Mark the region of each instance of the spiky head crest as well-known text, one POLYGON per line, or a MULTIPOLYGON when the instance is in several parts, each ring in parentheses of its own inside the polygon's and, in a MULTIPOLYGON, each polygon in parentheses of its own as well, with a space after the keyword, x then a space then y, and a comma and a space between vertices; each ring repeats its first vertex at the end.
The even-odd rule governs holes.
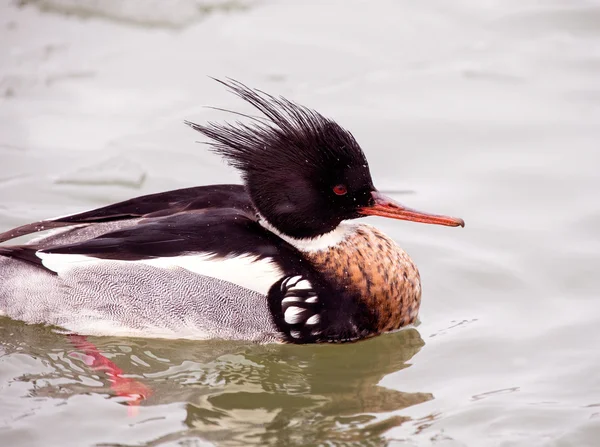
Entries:
POLYGON ((332 230, 343 220, 359 217, 357 209, 368 204, 373 186, 367 161, 362 150, 350 132, 317 112, 281 97, 275 97, 259 90, 250 88, 235 80, 228 80, 219 82, 260 111, 265 117, 250 117, 248 122, 200 125, 186 122, 193 128, 212 140, 210 144, 213 151, 225 157, 229 164, 240 170, 250 196, 257 210, 279 231, 289 236, 299 238, 311 238, 332 230))

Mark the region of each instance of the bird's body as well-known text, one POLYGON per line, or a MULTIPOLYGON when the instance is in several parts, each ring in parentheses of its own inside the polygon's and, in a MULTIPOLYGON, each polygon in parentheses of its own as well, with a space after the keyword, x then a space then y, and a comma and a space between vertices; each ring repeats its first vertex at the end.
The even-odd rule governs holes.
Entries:
POLYGON ((257 121, 253 125, 221 126, 191 126, 214 140, 213 147, 242 172, 246 185, 211 185, 144 196, 91 211, 25 225, 0 235, 0 242, 22 235, 50 229, 54 232, 24 245, 0 245, 0 314, 29 323, 51 324, 82 335, 124 335, 190 339, 223 338, 264 342, 283 341, 299 343, 354 340, 401 328, 416 319, 422 294, 418 270, 409 257, 395 242, 374 227, 349 221, 362 215, 378 215, 455 226, 463 224, 459 219, 423 214, 398 205, 374 190, 364 155, 350 134, 317 113, 282 99, 277 99, 232 82, 227 84, 232 90, 264 112, 271 122, 257 121))

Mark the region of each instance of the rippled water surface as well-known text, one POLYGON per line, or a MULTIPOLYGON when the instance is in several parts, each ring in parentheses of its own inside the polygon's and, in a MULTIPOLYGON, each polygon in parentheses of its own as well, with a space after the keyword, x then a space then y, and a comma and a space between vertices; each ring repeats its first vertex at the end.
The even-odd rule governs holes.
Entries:
POLYGON ((339 346, 289 346, 103 338, 77 339, 53 330, 0 318, 0 446, 166 445, 197 446, 294 445, 600 446, 600 3, 586 0, 460 1, 451 2, 365 1, 120 1, 31 0, 0 5, 0 231, 41 218, 83 210, 146 193, 193 185, 238 181, 237 175, 195 141, 198 137, 182 121, 221 120, 225 115, 204 105, 250 111, 206 76, 229 76, 318 109, 352 131, 366 151, 377 186, 414 208, 464 217, 467 227, 454 229, 371 219, 406 248, 420 268, 424 290, 420 326, 355 344, 339 346))

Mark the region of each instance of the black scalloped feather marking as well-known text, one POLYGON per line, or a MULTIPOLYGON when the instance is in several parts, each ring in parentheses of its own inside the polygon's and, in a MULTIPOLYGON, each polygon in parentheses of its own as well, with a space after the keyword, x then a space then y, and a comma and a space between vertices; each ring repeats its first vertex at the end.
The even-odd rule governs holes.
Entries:
POLYGON ((343 292, 334 292, 335 284, 325 283, 309 273, 286 276, 271 287, 268 295, 269 305, 275 325, 283 335, 284 340, 290 343, 301 344, 324 342, 342 342, 355 341, 366 337, 374 333, 372 326, 372 314, 355 297, 343 292))

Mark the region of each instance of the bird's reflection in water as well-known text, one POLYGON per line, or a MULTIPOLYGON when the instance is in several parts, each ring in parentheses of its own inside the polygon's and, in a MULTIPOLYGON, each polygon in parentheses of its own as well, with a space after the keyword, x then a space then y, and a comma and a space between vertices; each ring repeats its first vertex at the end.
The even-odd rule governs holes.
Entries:
POLYGON ((326 440, 344 442, 372 442, 376 445, 381 445, 383 433, 392 427, 400 424, 407 419, 399 416, 384 417, 384 413, 391 412, 432 399, 431 393, 406 393, 378 386, 383 376, 407 367, 409 361, 424 344, 416 329, 406 330, 358 343, 343 345, 301 346, 273 346, 250 350, 244 354, 244 362, 250 362, 252 374, 239 375, 249 366, 223 371, 219 378, 226 385, 219 391, 191 400, 187 407, 188 415, 186 423, 199 436, 218 443, 226 429, 231 441, 254 443, 260 445, 313 445, 326 440))
MULTIPOLYGON (((177 428, 173 433, 155 441, 172 441, 196 436, 217 445, 312 445, 329 441, 342 444, 381 445, 385 431, 407 419, 396 411, 432 399, 429 393, 407 393, 377 386, 384 376, 408 367, 408 361, 425 345, 416 329, 407 329, 356 343, 340 345, 261 345, 215 341, 202 342, 91 337, 89 341, 128 377, 140 382, 151 391, 142 406, 179 403, 186 408, 185 429, 177 428)), ((14 379, 29 381, 32 385, 29 396, 67 398, 71 395, 95 393, 114 396, 114 379, 91 367, 72 353, 78 349, 65 337, 50 333, 45 329, 11 322, 0 329, 10 330, 12 343, 2 343, 6 354, 10 355, 17 341, 36 351, 33 355, 43 358, 44 367, 53 366, 53 370, 14 379), (54 378, 59 379, 60 387, 53 386, 54 378)), ((129 401, 117 396, 118 401, 124 403, 129 401)))

